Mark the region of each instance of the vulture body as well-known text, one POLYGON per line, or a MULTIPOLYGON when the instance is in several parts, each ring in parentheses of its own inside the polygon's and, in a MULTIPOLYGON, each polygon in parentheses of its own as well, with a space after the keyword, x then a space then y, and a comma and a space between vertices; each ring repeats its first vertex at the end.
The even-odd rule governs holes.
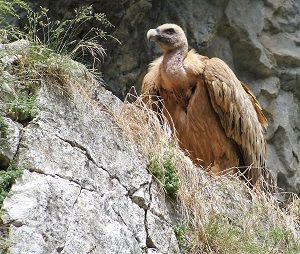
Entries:
POLYGON ((173 127, 182 149, 187 151, 194 163, 203 166, 210 171, 218 175, 230 172, 235 173, 238 167, 253 186, 260 177, 265 177, 266 144, 264 130, 267 125, 267 121, 258 102, 247 86, 238 80, 230 68, 221 60, 217 58, 209 58, 197 54, 194 50, 188 51, 188 42, 183 30, 175 24, 164 24, 155 29, 150 29, 147 34, 148 39, 157 43, 163 51, 163 56, 153 61, 150 65, 149 71, 144 78, 142 86, 142 95, 147 105, 163 113, 173 127))

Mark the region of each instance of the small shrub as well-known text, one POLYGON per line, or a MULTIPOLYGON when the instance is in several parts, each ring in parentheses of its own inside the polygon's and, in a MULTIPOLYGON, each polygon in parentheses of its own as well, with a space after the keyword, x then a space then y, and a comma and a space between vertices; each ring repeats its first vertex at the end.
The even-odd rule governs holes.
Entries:
POLYGON ((3 202, 12 186, 15 181, 16 178, 22 176, 24 169, 22 168, 18 168, 14 162, 11 162, 7 169, 5 170, 0 171, 0 206, 2 206, 3 202))
POLYGON ((176 236, 177 240, 179 246, 182 251, 187 252, 191 249, 192 245, 189 241, 188 236, 187 237, 189 229, 190 230, 187 226, 182 223, 180 225, 176 226, 173 227, 174 232, 176 236))
POLYGON ((34 94, 27 94, 24 92, 20 92, 14 100, 8 103, 7 102, 8 107, 7 111, 8 111, 7 115, 14 120, 23 123, 29 122, 38 114, 38 110, 37 106, 36 97, 34 94))
POLYGON ((15 9, 16 7, 17 6, 21 8, 28 9, 28 4, 21 0, 9 0, 11 1, 4 0, 0 0, 0 25, 4 25, 8 22, 6 22, 6 17, 9 15, 17 17, 19 17, 15 9))
POLYGON ((170 197, 175 198, 180 184, 178 175, 176 170, 177 164, 175 157, 173 154, 165 154, 162 158, 162 162, 159 156, 155 155, 150 159, 149 170, 164 186, 165 189, 167 193, 170 197))
POLYGON ((162 167, 158 156, 157 155, 153 155, 148 166, 149 171, 160 181, 163 182, 164 180, 164 171, 162 167))
MULTIPOLYGON (((0 140, 6 140, 6 137, 7 139, 9 133, 8 132, 8 126, 4 120, 3 116, 1 114, 0 117, 0 140)), ((0 141, 0 145, 1 147, 1 143, 0 141)))
POLYGON ((178 175, 176 169, 176 159, 174 162, 174 155, 170 155, 164 158, 166 159, 163 162, 163 166, 165 170, 165 188, 168 194, 172 197, 176 197, 177 192, 179 188, 179 184, 180 184, 178 175))

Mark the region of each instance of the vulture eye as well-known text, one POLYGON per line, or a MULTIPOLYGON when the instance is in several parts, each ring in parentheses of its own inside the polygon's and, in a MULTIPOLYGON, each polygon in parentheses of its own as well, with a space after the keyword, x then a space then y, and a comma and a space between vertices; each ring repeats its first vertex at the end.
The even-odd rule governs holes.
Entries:
POLYGON ((175 33, 175 30, 172 28, 168 29, 166 29, 165 32, 166 33, 169 35, 171 35, 175 33))

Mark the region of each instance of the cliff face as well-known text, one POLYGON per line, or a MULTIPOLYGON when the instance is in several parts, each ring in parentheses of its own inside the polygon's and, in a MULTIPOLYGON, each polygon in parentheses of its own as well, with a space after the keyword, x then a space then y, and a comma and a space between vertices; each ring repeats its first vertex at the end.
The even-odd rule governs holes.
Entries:
MULTIPOLYGON (((2 119, 7 127, 7 141, 4 150, 0 143, 0 168, 6 168, 13 159, 25 170, 23 176, 18 179, 2 205, 5 212, 2 216, 3 223, 9 226, 8 244, 10 253, 180 253, 173 229, 177 222, 172 205, 147 170, 147 160, 137 145, 127 139, 112 115, 120 110, 122 102, 91 79, 81 65, 70 61, 69 66, 77 78, 76 87, 42 78, 37 98, 39 113, 34 118, 22 120, 10 115, 2 119)), ((145 36, 147 30, 165 22, 173 22, 182 26, 188 35, 190 47, 209 57, 218 56, 226 61, 234 70, 238 77, 248 85, 257 96, 270 123, 267 135, 268 143, 268 165, 278 179, 279 186, 299 193, 299 128, 300 124, 299 57, 299 2, 293 1, 172 1, 99 1, 84 1, 93 5, 97 12, 105 12, 116 27, 110 31, 123 43, 108 42, 106 59, 102 69, 107 87, 122 99, 133 84, 139 89, 148 64, 160 52, 154 45, 147 42, 145 36)), ((190 223, 199 227, 192 238, 200 245, 207 245, 206 251, 222 251, 226 243, 232 243, 231 253, 236 252, 236 247, 245 242, 244 233, 254 234, 253 249, 260 243, 264 246, 272 232, 278 233, 278 229, 284 229, 283 246, 290 242, 286 237, 291 235, 299 240, 298 211, 287 215, 266 199, 264 208, 260 195, 248 194, 239 183, 227 179, 211 178, 194 167, 188 176, 182 181, 181 200, 187 212, 192 214, 190 223), (209 231, 216 226, 220 227, 215 235, 224 241, 221 245, 215 238, 209 239, 209 231), (235 229, 233 238, 223 238, 224 234, 230 235, 230 231, 218 231, 226 226, 235 229), (235 242, 236 236, 241 236, 240 242, 235 242), (273 216, 275 210, 279 215, 273 216)), ((10 67, 25 57, 28 43, 20 41, 14 44, 0 45, 0 55, 2 75, 0 97, 4 94, 13 98, 15 89, 19 85, 10 74, 10 67)), ((71 9, 80 4, 80 1, 34 1, 34 5, 49 6, 53 19, 72 16, 71 9)), ((276 238, 276 246, 270 246, 269 252, 281 247, 276 238)), ((293 205, 298 209, 299 203, 293 205)))
MULTIPOLYGON (((162 1, 158 0, 152 1, 143 0, 133 1, 126 0, 113 2, 101 1, 86 1, 86 4, 93 4, 95 11, 106 13, 109 19, 115 26, 110 33, 121 41, 121 45, 114 41, 109 41, 105 46, 107 50, 107 56, 102 67, 103 75, 107 88, 119 97, 124 98, 130 87, 135 86, 139 90, 148 65, 160 53, 158 48, 146 40, 147 29, 154 28, 163 23, 172 22, 182 26, 186 32, 190 46, 201 54, 211 57, 216 56, 224 60, 234 71, 239 79, 248 85, 258 98, 269 121, 269 126, 267 134, 268 148, 268 166, 272 171, 280 187, 287 191, 300 192, 298 183, 300 179, 300 146, 299 142, 300 110, 300 12, 300 2, 291 0, 253 0, 233 0, 213 1, 207 0, 195 1, 162 1)), ((79 1, 52 2, 48 5, 54 19, 70 16, 72 7, 80 5, 79 1)), ((36 6, 47 4, 42 1, 33 1, 36 6)))
MULTIPOLYGON (((24 174, 12 188, 2 207, 6 211, 2 218, 4 223, 10 225, 9 248, 10 253, 149 253, 153 250, 163 253, 178 253, 178 247, 166 202, 156 183, 148 172, 146 157, 139 152, 137 147, 126 139, 110 113, 120 110, 121 102, 109 92, 89 78, 81 65, 70 62, 71 67, 78 76, 79 86, 75 88, 53 83, 49 80, 43 80, 38 91, 39 116, 23 125, 4 117, 9 130, 8 140, 10 145, 1 152, 1 162, 14 160, 18 162, 18 166, 25 168, 24 174)), ((26 48, 22 41, 5 46, 1 45, 1 62, 6 57, 14 62, 21 53, 16 50, 16 44, 26 48)), ((14 82, 5 84, 7 93, 13 93, 18 84, 14 82)))

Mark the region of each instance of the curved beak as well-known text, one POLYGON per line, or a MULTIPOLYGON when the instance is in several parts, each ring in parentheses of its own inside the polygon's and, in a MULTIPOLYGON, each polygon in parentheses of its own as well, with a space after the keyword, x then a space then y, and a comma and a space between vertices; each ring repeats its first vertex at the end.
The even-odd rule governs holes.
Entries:
POLYGON ((155 41, 157 40, 158 32, 156 29, 150 29, 147 33, 147 39, 151 41, 155 41))

